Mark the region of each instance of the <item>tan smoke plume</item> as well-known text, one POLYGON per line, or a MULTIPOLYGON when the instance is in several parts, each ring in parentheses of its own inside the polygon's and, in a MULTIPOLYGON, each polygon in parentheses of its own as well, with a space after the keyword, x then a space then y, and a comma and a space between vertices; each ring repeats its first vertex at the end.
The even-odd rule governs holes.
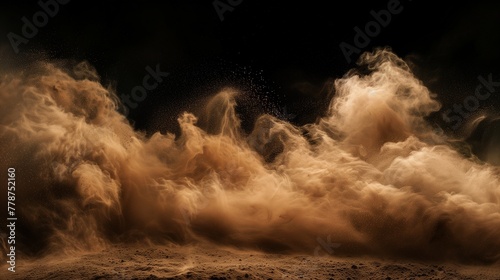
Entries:
MULTIPOLYGON (((314 124, 298 127, 268 115, 259 116, 250 135, 242 132, 235 110, 237 90, 228 89, 215 95, 206 106, 204 130, 197 125, 197 116, 187 112, 178 117, 182 135, 156 133, 150 137, 136 131, 117 110, 118 102, 114 93, 100 84, 97 74, 87 63, 81 63, 70 71, 49 63, 39 63, 30 70, 2 72, 0 79, 0 122, 1 170, 16 167, 20 249, 28 253, 98 249, 111 243, 145 239, 156 242, 173 241, 181 244, 203 240, 221 244, 268 251, 314 253, 320 238, 335 243, 335 255, 363 255, 490 262, 500 260, 500 173, 498 168, 464 156, 449 146, 444 136, 434 132, 424 118, 441 106, 422 83, 414 77, 405 62, 386 49, 362 55, 360 63, 367 67, 369 74, 349 73, 335 82, 335 93, 328 115, 314 124)), ((6 201, 5 192, 1 192, 1 201, 6 201)))

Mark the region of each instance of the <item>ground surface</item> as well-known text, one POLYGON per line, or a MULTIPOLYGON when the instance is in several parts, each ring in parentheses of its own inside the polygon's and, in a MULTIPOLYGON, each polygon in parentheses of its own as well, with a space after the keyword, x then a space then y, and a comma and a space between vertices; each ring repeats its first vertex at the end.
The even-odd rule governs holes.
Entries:
POLYGON ((118 245, 102 251, 69 256, 53 256, 31 261, 17 259, 16 273, 9 272, 6 265, 1 266, 0 279, 192 279, 345 279, 482 279, 500 279, 500 264, 485 266, 476 266, 457 264, 428 264, 419 262, 380 260, 364 258, 340 258, 333 256, 320 257, 301 255, 277 255, 200 245, 179 247, 173 246, 127 245, 118 245))

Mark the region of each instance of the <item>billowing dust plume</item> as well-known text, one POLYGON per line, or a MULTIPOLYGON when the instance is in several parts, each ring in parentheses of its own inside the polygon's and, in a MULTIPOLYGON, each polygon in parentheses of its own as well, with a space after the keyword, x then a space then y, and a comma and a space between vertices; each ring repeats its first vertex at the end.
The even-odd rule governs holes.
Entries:
MULTIPOLYGON (((362 55, 360 62, 370 73, 362 75, 351 72, 335 82, 335 93, 328 115, 314 124, 298 127, 268 115, 259 116, 250 135, 241 131, 235 110, 237 91, 229 89, 215 95, 206 107, 204 118, 209 127, 197 127, 197 116, 187 112, 177 118, 182 132, 178 135, 156 133, 150 137, 135 131, 125 118, 117 112, 118 100, 113 92, 100 84, 97 74, 84 62, 68 72, 49 63, 40 63, 30 70, 3 72, 0 79, 0 120, 1 170, 16 167, 19 248, 28 253, 100 249, 112 243, 133 240, 186 243, 204 240, 219 244, 277 252, 315 253, 322 239, 335 244, 335 256, 362 255, 469 261, 496 261, 500 259, 500 173, 498 168, 463 155, 448 145, 447 139, 429 126, 423 118, 441 107, 424 85, 413 76, 406 63, 386 49, 362 55)), ((6 201, 5 193, 1 192, 1 200, 6 201)))

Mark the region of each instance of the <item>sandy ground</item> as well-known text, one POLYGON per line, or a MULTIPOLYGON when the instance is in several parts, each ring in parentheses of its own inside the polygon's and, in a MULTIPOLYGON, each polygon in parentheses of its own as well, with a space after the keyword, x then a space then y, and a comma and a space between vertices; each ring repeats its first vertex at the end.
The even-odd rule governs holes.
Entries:
POLYGON ((418 262, 383 260, 364 258, 339 258, 335 256, 326 256, 320 257, 301 255, 283 255, 244 251, 228 248, 223 248, 206 245, 186 246, 117 245, 101 251, 69 256, 51 256, 35 260, 25 260, 19 255, 15 273, 9 272, 6 265, 1 265, 0 279, 161 279, 316 279, 480 279, 500 279, 500 264, 485 266, 475 266, 459 264, 429 264, 418 262))

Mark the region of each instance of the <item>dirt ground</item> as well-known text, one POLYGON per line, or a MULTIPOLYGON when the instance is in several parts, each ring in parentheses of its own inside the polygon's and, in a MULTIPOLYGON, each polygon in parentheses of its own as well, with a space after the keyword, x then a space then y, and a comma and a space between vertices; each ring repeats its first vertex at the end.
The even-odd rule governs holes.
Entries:
POLYGON ((500 279, 500 264, 483 266, 443 263, 430 263, 388 260, 380 260, 369 258, 341 258, 334 256, 280 255, 217 247, 212 245, 166 246, 136 244, 138 245, 115 245, 102 251, 68 255, 50 256, 34 260, 26 260, 19 255, 15 273, 9 272, 6 265, 2 265, 0 279, 162 279, 326 279, 482 279, 500 279))

